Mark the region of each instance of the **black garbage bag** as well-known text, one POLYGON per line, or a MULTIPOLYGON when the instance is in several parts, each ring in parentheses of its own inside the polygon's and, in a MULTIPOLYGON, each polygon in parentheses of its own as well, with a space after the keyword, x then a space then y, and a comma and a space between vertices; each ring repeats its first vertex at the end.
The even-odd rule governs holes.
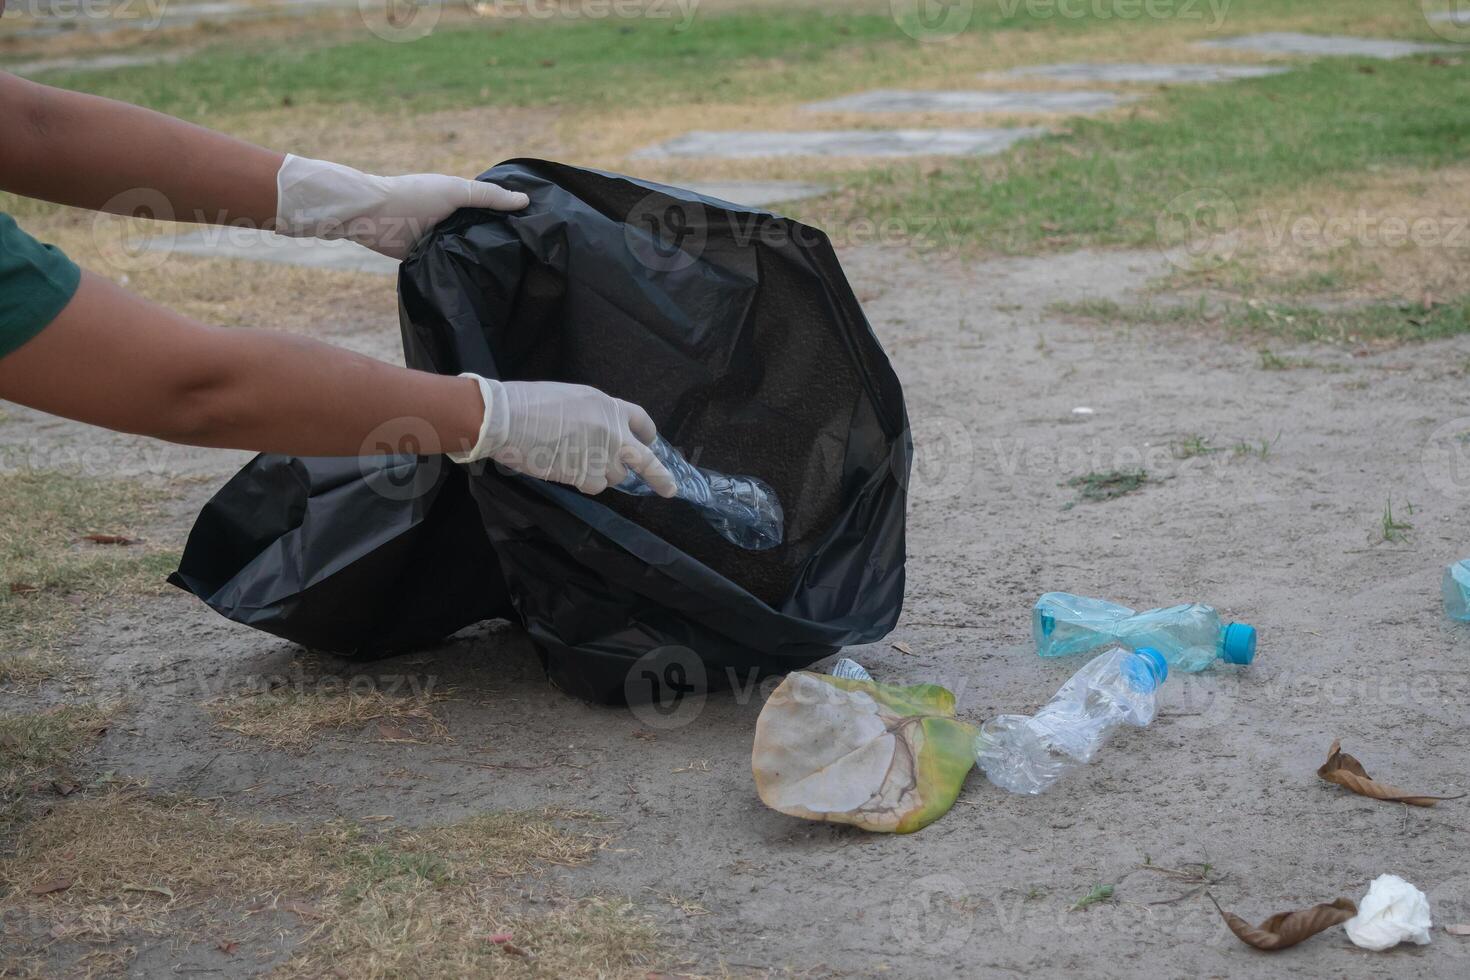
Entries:
POLYGON ((196 595, 228 618, 311 647, 351 657, 383 656, 432 643, 473 622, 513 615, 503 580, 462 471, 444 457, 296 458, 265 454, 254 458, 209 501, 196 520, 172 583, 196 595))
MULTIPOLYGON (((424 551, 425 534, 388 557, 374 546, 330 556, 336 567, 284 568, 276 532, 290 521, 263 521, 249 513, 271 468, 289 464, 263 456, 219 493, 191 536, 178 581, 228 617, 327 649, 373 652, 365 631, 343 619, 355 588, 381 598, 397 583, 457 566, 448 578, 481 586, 469 617, 510 600, 562 689, 597 702, 659 696, 646 659, 677 664, 684 687, 716 687, 802 667, 847 645, 881 639, 898 619, 903 594, 905 491, 912 453, 901 388, 844 277, 824 234, 777 215, 626 177, 536 160, 514 160, 481 176, 529 195, 532 204, 520 213, 461 210, 441 224, 404 262, 399 277, 400 318, 407 362, 445 375, 468 371, 508 380, 553 380, 589 384, 646 408, 666 439, 700 467, 757 476, 775 488, 786 514, 784 543, 764 552, 730 546, 684 503, 607 492, 595 497, 484 465, 465 468, 480 520, 470 532, 487 535, 498 569, 467 567, 485 559, 458 541, 444 558, 424 551), (319 590, 346 573, 355 581, 325 601, 301 592, 307 579, 319 590), (244 607, 237 596, 291 594, 292 603, 244 607), (184 576, 192 562, 215 574, 184 576)), ((442 486, 428 502, 397 500, 367 508, 339 486, 341 506, 319 494, 312 516, 322 537, 354 545, 384 537, 373 521, 440 526, 440 507, 461 508, 442 486)), ((455 591, 430 615, 409 613, 415 634, 463 625, 447 606, 465 597, 455 591)), ((294 461, 313 475, 323 460, 294 461)))

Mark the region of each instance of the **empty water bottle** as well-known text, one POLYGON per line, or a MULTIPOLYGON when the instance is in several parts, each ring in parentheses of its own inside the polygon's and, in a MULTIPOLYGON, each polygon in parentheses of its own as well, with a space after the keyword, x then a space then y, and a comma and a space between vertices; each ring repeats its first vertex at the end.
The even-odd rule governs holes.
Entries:
MULTIPOLYGON (((784 515, 779 501, 772 487, 755 477, 724 474, 694 466, 659 435, 650 448, 674 477, 677 487, 677 497, 695 506, 713 529, 728 541, 746 550, 766 550, 782 543, 784 530, 784 515)), ((629 470, 627 477, 614 488, 629 495, 650 496, 655 493, 636 472, 629 470)))
POLYGON ((1068 770, 1090 761, 1115 727, 1123 723, 1144 727, 1154 719, 1157 708, 1157 689, 1168 676, 1168 664, 1160 652, 1146 647, 1131 652, 1118 646, 1092 659, 1059 689, 1055 696, 1032 716, 1002 715, 983 723, 975 741, 977 763, 992 783, 1010 792, 1035 795, 1044 791, 1068 770))
POLYGON ((1454 562, 1446 568, 1442 583, 1442 591, 1446 615, 1453 619, 1461 621, 1470 621, 1470 559, 1454 562))
POLYGON ((1250 664, 1255 656, 1256 634, 1254 627, 1243 623, 1223 624, 1217 612, 1207 605, 1187 604, 1139 612, 1111 602, 1063 593, 1047 593, 1038 600, 1033 612, 1033 634, 1038 654, 1047 658, 1091 652, 1115 644, 1132 650, 1147 646, 1162 653, 1172 669, 1197 673, 1219 660, 1238 665, 1250 664))

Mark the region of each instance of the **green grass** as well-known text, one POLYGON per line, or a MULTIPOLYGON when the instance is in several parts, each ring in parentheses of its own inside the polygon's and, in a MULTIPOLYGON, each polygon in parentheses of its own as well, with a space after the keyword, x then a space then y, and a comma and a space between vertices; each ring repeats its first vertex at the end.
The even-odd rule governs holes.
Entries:
POLYGON ((1243 221, 1259 203, 1338 175, 1386 166, 1438 167, 1463 162, 1470 150, 1470 60, 1417 57, 1393 62, 1327 59, 1299 66, 1284 75, 1212 86, 1183 86, 1161 92, 1148 104, 1151 111, 1125 120, 1069 120, 1067 133, 1021 144, 1001 157, 949 162, 937 172, 906 164, 872 172, 858 183, 855 210, 875 221, 926 215, 940 216, 948 243, 1009 254, 1094 246, 1152 247, 1158 244, 1160 215, 1183 214, 1197 201, 1228 200, 1243 221))
POLYGON ((1233 451, 1237 457, 1246 456, 1255 456, 1263 460, 1267 459, 1282 435, 1279 431, 1276 436, 1270 439, 1262 437, 1254 442, 1242 440, 1235 444, 1233 451))
POLYGON ((552 105, 627 106, 787 98, 811 68, 840 51, 860 72, 862 64, 914 45, 887 15, 800 13, 700 16, 689 30, 678 31, 668 20, 610 18, 596 21, 521 21, 442 30, 417 41, 393 44, 371 38, 316 47, 301 45, 210 49, 206 54, 170 64, 92 73, 59 73, 45 78, 50 83, 134 102, 187 118, 202 119, 216 113, 280 107, 288 96, 293 108, 350 103, 427 109, 491 105, 536 106, 552 105))
POLYGON ((1212 445, 1208 437, 1199 434, 1195 434, 1171 444, 1171 452, 1176 459, 1188 459, 1221 452, 1223 448, 1212 445))
POLYGON ((1101 502, 1114 499, 1134 492, 1150 481, 1144 470, 1111 470, 1102 472, 1090 472, 1068 480, 1065 485, 1078 490, 1079 500, 1087 502, 1101 502))
MULTIPOLYGON (((1414 525, 1395 516, 1391 496, 1387 500, 1381 519, 1380 533, 1382 541, 1393 543, 1406 541, 1409 531, 1413 530, 1414 525)), ((1414 509, 1412 503, 1406 506, 1407 514, 1412 515, 1414 509)))
POLYGON ((116 706, 82 705, 63 705, 38 713, 0 713, 0 841, 10 833, 23 814, 30 785, 56 782, 56 790, 75 786, 74 757, 105 730, 116 706))
MULTIPOLYGON (((1202 301, 1197 304, 1121 304, 1106 300, 1054 303, 1047 308, 1059 314, 1125 325, 1221 326, 1234 333, 1341 344, 1394 343, 1438 339, 1470 332, 1470 296, 1424 310, 1419 303, 1379 303, 1328 309, 1295 304, 1255 301, 1208 306, 1202 301)), ((1269 370, 1314 366, 1309 362, 1287 359, 1263 350, 1261 368, 1269 370)))

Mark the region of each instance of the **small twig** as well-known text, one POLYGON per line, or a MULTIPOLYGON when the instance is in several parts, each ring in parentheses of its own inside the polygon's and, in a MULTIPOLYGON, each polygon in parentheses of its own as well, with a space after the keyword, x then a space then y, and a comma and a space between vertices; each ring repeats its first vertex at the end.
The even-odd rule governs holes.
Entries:
POLYGON ((1152 906, 1167 905, 1176 903, 1195 896, 1205 889, 1208 885, 1202 884, 1183 894, 1173 898, 1146 903, 1147 905, 1152 906))

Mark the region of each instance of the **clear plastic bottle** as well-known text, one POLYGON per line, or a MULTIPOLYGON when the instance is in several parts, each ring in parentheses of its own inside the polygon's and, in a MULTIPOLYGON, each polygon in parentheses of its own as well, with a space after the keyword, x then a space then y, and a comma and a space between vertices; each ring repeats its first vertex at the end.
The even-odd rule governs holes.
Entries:
POLYGON ((1001 715, 983 723, 975 741, 977 763, 992 783, 1012 793, 1041 794, 1068 770, 1089 763, 1114 728, 1123 722, 1141 727, 1151 723, 1157 711, 1157 689, 1168 676, 1168 664, 1160 652, 1147 647, 1132 651, 1117 647, 1090 660, 1060 688, 1051 700, 1033 715, 1001 715))
POLYGON ((1442 583, 1442 590, 1445 612, 1448 617, 1460 621, 1470 621, 1470 559, 1454 562, 1446 568, 1442 583))
MULTIPOLYGON (((765 550, 782 544, 784 529, 784 515, 775 491, 767 484, 755 477, 724 474, 694 466, 659 435, 651 448, 673 475, 678 488, 677 497, 696 507, 714 530, 731 543, 748 550, 765 550)), ((655 493, 637 473, 630 470, 627 477, 613 489, 632 495, 651 496, 655 493)))
POLYGON ((1148 646, 1162 653, 1172 668, 1184 672, 1200 672, 1219 660, 1232 664, 1247 665, 1253 661, 1256 645, 1256 628, 1244 623, 1223 624, 1215 609, 1201 604, 1186 604, 1140 612, 1104 600, 1054 592, 1043 595, 1033 609, 1033 634, 1038 654, 1047 658, 1091 652, 1115 644, 1131 649, 1148 646))

